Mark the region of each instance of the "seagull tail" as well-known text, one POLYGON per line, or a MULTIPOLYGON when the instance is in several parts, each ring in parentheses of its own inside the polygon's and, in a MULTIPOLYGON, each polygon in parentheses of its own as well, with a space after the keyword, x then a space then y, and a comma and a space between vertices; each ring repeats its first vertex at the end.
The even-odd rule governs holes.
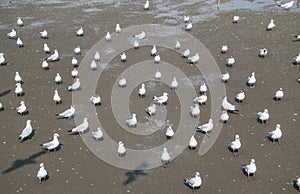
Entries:
POLYGON ((71 129, 66 132, 72 132, 72 129, 71 129))

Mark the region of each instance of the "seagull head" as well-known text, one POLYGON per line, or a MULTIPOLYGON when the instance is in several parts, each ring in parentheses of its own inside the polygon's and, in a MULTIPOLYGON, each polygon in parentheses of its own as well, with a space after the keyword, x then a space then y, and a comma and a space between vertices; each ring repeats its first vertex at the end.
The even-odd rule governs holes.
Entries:
POLYGON ((200 176, 200 174, 201 173, 197 172, 196 171, 195 176, 200 176))
POLYGON ((237 133, 235 136, 236 139, 240 139, 239 135, 237 133))
POLYGON ((163 96, 168 96, 169 94, 165 92, 164 91, 163 96))
POLYGON ((44 163, 40 163, 40 167, 44 167, 44 163))
POLYGON ((57 138, 58 137, 59 137, 61 136, 57 133, 53 133, 55 134, 53 136, 57 138))
POLYGON ((255 159, 251 159, 251 163, 255 163, 255 159))

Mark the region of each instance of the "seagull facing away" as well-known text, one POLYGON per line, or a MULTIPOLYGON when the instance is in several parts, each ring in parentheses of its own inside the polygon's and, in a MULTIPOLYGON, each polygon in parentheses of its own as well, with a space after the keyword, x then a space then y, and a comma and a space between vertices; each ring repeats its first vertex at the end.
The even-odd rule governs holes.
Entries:
POLYGON ((239 16, 234 16, 233 19, 232 23, 233 22, 234 23, 238 23, 238 22, 240 18, 239 16))
POLYGON ((227 83, 230 77, 230 74, 226 71, 225 73, 221 75, 221 78, 222 82, 227 83))
POLYGON ((235 63, 235 58, 231 56, 230 58, 226 59, 227 65, 228 67, 232 67, 235 63))
POLYGON ((157 49, 155 45, 153 45, 153 47, 150 52, 151 57, 152 56, 155 56, 157 53, 157 49))
POLYGON ((1 102, 0 103, 0 111, 3 111, 4 109, 4 108, 1 102))
POLYGON ((40 32, 40 37, 44 39, 48 39, 48 33, 46 29, 44 29, 44 30, 40 32))
POLYGON ((26 113, 27 109, 27 108, 24 101, 21 101, 20 104, 16 109, 17 113, 21 115, 22 116, 26 113))
POLYGON ((158 55, 158 51, 157 54, 154 58, 154 63, 159 63, 161 59, 159 53, 158 55))
POLYGON ((178 83, 176 77, 173 77, 173 79, 171 83, 171 88, 172 90, 176 90, 177 89, 179 84, 178 83))
POLYGON ((190 187, 191 189, 196 190, 194 189, 198 189, 200 188, 202 184, 202 180, 200 176, 200 173, 198 172, 196 172, 194 177, 190 178, 184 180, 184 183, 190 187))
POLYGON ((116 33, 120 33, 122 30, 120 26, 120 24, 116 24, 116 25, 115 29, 116 33))
POLYGON ((80 55, 81 54, 81 50, 80 46, 78 46, 73 49, 74 54, 76 54, 80 55))
POLYGON ((95 140, 99 141, 99 140, 103 139, 103 132, 101 128, 99 127, 98 126, 97 131, 92 131, 92 136, 95 140))
POLYGON ((243 89, 238 93, 236 94, 235 99, 236 99, 238 103, 242 103, 242 102, 245 98, 245 93, 243 89))
POLYGON ((269 31, 273 29, 274 27, 275 29, 275 24, 273 19, 272 18, 270 22, 267 26, 267 31, 269 31))
POLYGON ((263 112, 259 112, 257 113, 258 117, 258 118, 261 122, 262 124, 267 122, 267 121, 269 118, 269 114, 268 109, 264 109, 264 111, 263 112))
POLYGON ((146 35, 144 31, 140 32, 142 33, 132 36, 135 38, 140 40, 144 39, 146 35))
POLYGON ((94 56, 94 60, 97 62, 99 62, 101 57, 99 52, 97 51, 96 51, 94 56))
POLYGON ((16 43, 19 47, 24 47, 23 41, 22 41, 20 37, 18 37, 16 43))
POLYGON ((162 75, 159 69, 158 69, 155 74, 154 76, 155 80, 160 80, 162 75))
POLYGON ((171 158, 168 152, 166 147, 164 147, 163 150, 161 157, 161 160, 163 164, 168 164, 170 162, 171 158))
POLYGON ((209 122, 198 126, 197 129, 199 129, 200 132, 204 132, 206 134, 212 131, 213 127, 213 120, 211 119, 209 119, 209 122))
POLYGON ((15 78, 14 79, 16 83, 22 83, 23 82, 22 78, 19 73, 20 72, 16 72, 15 74, 15 78))
POLYGON ((149 0, 147 0, 144 5, 144 10, 149 10, 149 6, 151 6, 149 4, 149 0))
POLYGON ((190 21, 190 17, 185 15, 183 16, 183 20, 186 24, 187 23, 190 21))
POLYGON ((205 105, 207 101, 207 97, 206 93, 201 94, 203 95, 194 98, 193 101, 194 103, 198 103, 200 105, 205 105))
POLYGON ((227 111, 233 112, 237 112, 239 110, 237 110, 235 105, 233 105, 227 101, 227 96, 225 96, 222 102, 222 108, 227 111))
POLYGON ((78 59, 77 61, 76 57, 72 57, 71 63, 73 67, 77 67, 78 65, 78 59))
POLYGON ((17 25, 21 27, 24 26, 24 22, 22 21, 21 17, 18 17, 17 20, 17 25))
POLYGON ((91 96, 89 99, 89 101, 95 105, 96 106, 102 105, 101 104, 101 97, 98 95, 93 95, 95 96, 91 96))
POLYGON ((247 174, 248 179, 250 175, 254 175, 252 176, 255 177, 255 175, 257 168, 255 162, 255 160, 253 159, 251 159, 250 164, 243 166, 243 168, 247 174))
POLYGON ((137 40, 134 40, 134 41, 133 45, 135 49, 138 49, 139 48, 139 44, 137 40))
POLYGON ((74 116, 75 112, 75 109, 72 105, 70 108, 61 113, 58 113, 55 115, 59 117, 57 118, 67 118, 68 119, 74 116))
POLYGON ((300 64, 300 52, 299 55, 293 58, 293 62, 297 65, 300 64))
POLYGON ((207 85, 205 83, 201 83, 200 88, 199 87, 200 94, 203 94, 207 92, 207 85))
POLYGON ((6 62, 4 55, 6 55, 4 53, 0 53, 0 65, 7 63, 6 62))
POLYGON ((107 42, 111 41, 111 36, 109 32, 107 32, 105 37, 106 41, 109 41, 107 42))
POLYGON ((61 84, 62 83, 62 79, 59 73, 57 73, 54 79, 54 80, 56 83, 57 84, 61 84))
POLYGON ((7 37, 11 39, 13 39, 17 38, 17 33, 13 27, 11 31, 12 32, 7 33, 7 37))
POLYGON ((77 30, 76 30, 75 34, 78 36, 83 36, 84 34, 83 27, 81 27, 77 30))
POLYGON ((174 135, 175 134, 173 128, 172 130, 172 126, 168 126, 166 130, 166 134, 165 132, 167 139, 172 139, 174 135))
POLYGON ((24 92, 22 88, 21 83, 16 83, 15 93, 17 96, 21 96, 25 93, 24 92))
POLYGON ((279 144, 279 140, 282 136, 281 126, 280 124, 276 124, 276 126, 275 130, 274 130, 270 132, 268 132, 268 137, 273 140, 271 141, 273 142, 277 140, 279 144))
POLYGON ((43 50, 46 54, 50 53, 50 49, 48 45, 45 43, 43 45, 43 50))
POLYGON ((156 105, 154 104, 152 104, 146 108, 146 112, 150 117, 155 115, 156 113, 156 105))
POLYGON ((137 120, 136 115, 137 114, 133 113, 131 118, 126 120, 126 125, 127 123, 128 127, 133 128, 137 126, 137 120))
POLYGON ((300 177, 296 179, 295 182, 296 186, 298 187, 298 191, 300 191, 300 177))
POLYGON ((164 91, 163 95, 158 97, 156 96, 153 97, 154 102, 160 105, 165 104, 166 105, 168 100, 168 96, 169 94, 165 92, 164 91))
POLYGON ((47 58, 47 61, 54 62, 55 61, 59 61, 59 53, 57 49, 55 49, 53 54, 47 58))
POLYGON ((187 25, 186 23, 185 30, 187 31, 191 31, 192 27, 192 23, 190 21, 187 25))
POLYGON ((293 6, 295 2, 293 0, 284 4, 281 4, 281 1, 278 5, 278 6, 286 10, 288 10, 293 6))
POLYGON ((229 116, 226 110, 223 110, 221 116, 220 117, 220 121, 225 124, 225 122, 226 124, 229 119, 229 116))
POLYGON ((56 150, 56 149, 60 144, 58 138, 59 137, 60 137, 58 133, 54 133, 53 136, 53 137, 52 141, 47 142, 43 144, 41 144, 39 145, 43 147, 41 148, 48 150, 50 152, 52 150, 56 150))
POLYGON ((261 49, 259 49, 259 57, 263 58, 266 57, 266 56, 268 52, 269 51, 265 48, 261 49))
POLYGON ((279 88, 276 92, 274 98, 276 101, 281 100, 282 100, 282 99, 284 95, 284 93, 282 89, 283 88, 279 88))
POLYGON ((252 89, 254 86, 254 85, 256 82, 255 72, 252 72, 251 76, 249 78, 248 76, 247 83, 252 89))
POLYGON ((224 54, 228 52, 228 47, 225 43, 221 48, 221 53, 224 54))
POLYGON ((89 127, 88 119, 86 116, 84 119, 83 117, 83 122, 79 125, 74 128, 67 131, 67 132, 71 132, 73 134, 81 134, 85 132, 89 127))
POLYGON ((196 148, 198 144, 198 143, 194 136, 195 136, 195 132, 191 137, 189 141, 189 144, 188 145, 189 149, 194 150, 192 149, 196 149, 196 148))
POLYGON ((122 62, 126 62, 127 57, 126 56, 125 52, 122 52, 122 54, 120 56, 122 62))
POLYGON ((121 78, 118 83, 119 87, 123 88, 126 87, 127 82, 125 78, 121 78))
POLYGON ((26 138, 30 136, 33 130, 31 124, 31 120, 27 120, 25 128, 23 129, 21 134, 19 135, 19 139, 22 141, 26 138))
POLYGON ((43 60, 41 65, 43 69, 48 70, 49 69, 49 65, 46 59, 43 60))
POLYGON ((197 52, 194 56, 188 57, 189 62, 192 64, 194 64, 198 62, 200 58, 199 54, 197 52))
POLYGON ((175 48, 175 50, 179 50, 181 46, 180 42, 178 41, 176 41, 175 48))
POLYGON ((124 143, 121 141, 119 141, 118 144, 118 149, 117 150, 120 157, 121 157, 125 156, 126 152, 126 149, 124 143))
POLYGON ((47 171, 45 170, 44 163, 40 163, 40 167, 37 173, 37 178, 38 178, 40 183, 44 180, 45 182, 48 175, 47 171))
POLYGON ((75 91, 80 89, 80 82, 79 78, 76 78, 73 84, 69 86, 68 86, 67 90, 68 88, 68 91, 75 91))
POLYGON ((190 54, 190 49, 187 49, 181 53, 182 57, 184 58, 188 58, 190 54))
POLYGON ((61 104, 62 103, 61 98, 59 95, 57 90, 55 90, 54 93, 53 99, 56 104, 61 104))
POLYGON ((145 86, 144 82, 143 84, 142 82, 140 89, 139 87, 138 93, 139 97, 144 98, 145 96, 146 91, 145 86))
POLYGON ((71 76, 74 78, 78 77, 78 71, 75 67, 71 72, 71 76))
POLYGON ((97 70, 97 65, 95 60, 92 60, 91 64, 90 65, 91 70, 94 70, 92 71, 97 70))
POLYGON ((239 135, 237 133, 235 136, 235 140, 229 143, 229 145, 231 149, 234 156, 235 156, 236 153, 237 155, 240 148, 241 148, 241 144, 239 135))
POLYGON ((195 105, 190 107, 190 113, 193 118, 197 118, 200 114, 200 111, 199 104, 196 103, 195 105))

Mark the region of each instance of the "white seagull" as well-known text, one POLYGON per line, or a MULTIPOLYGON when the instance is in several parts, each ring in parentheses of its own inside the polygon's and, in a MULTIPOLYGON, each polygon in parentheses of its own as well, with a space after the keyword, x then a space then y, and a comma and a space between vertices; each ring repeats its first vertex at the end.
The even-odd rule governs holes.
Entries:
POLYGON ((98 126, 97 131, 92 131, 92 137, 96 140, 98 141, 99 140, 103 139, 103 132, 101 128, 99 127, 98 126))
POLYGON ((20 26, 24 26, 24 22, 23 22, 21 17, 18 17, 17 20, 17 25, 20 26))
POLYGON ((174 134, 175 134, 173 128, 172 130, 172 126, 168 126, 166 130, 166 134, 165 132, 167 139, 169 139, 173 138, 174 134))
POLYGON ((165 92, 164 91, 163 95, 158 97, 156 96, 153 97, 154 102, 155 102, 160 105, 165 104, 167 104, 168 98, 168 96, 169 94, 165 92))
POLYGON ((190 49, 187 49, 181 53, 182 57, 187 58, 189 57, 190 53, 190 49))
POLYGON ((137 40, 134 40, 134 41, 133 45, 135 49, 138 49, 139 48, 139 44, 137 40))
POLYGON ((194 190, 194 189, 198 189, 200 188, 202 184, 202 180, 200 176, 200 173, 198 172, 196 172, 194 177, 186 179, 185 179, 184 183, 194 190))
POLYGON ((51 150, 56 150, 56 149, 60 144, 58 138, 59 137, 60 137, 58 133, 54 133, 53 136, 53 137, 52 141, 47 142, 43 144, 40 144, 40 147, 41 145, 43 149, 47 149, 50 153, 51 150))
POLYGON ((221 75, 221 80, 225 83, 227 83, 230 77, 230 74, 226 71, 225 73, 221 75))
POLYGON ((6 61, 4 56, 5 54, 4 53, 0 53, 0 65, 5 64, 6 64, 6 61))
POLYGON ((24 92, 22 88, 21 83, 16 83, 15 93, 17 96, 21 96, 25 93, 24 92))
POLYGON ((192 64, 194 64, 198 62, 200 58, 199 54, 197 52, 194 56, 188 57, 189 62, 192 64))
POLYGON ((139 97, 144 98, 145 96, 146 91, 145 86, 144 82, 143 84, 142 82, 140 89, 139 87, 138 93, 139 97))
POLYGON ((94 55, 94 60, 97 62, 99 62, 101 57, 99 52, 97 50, 94 55))
POLYGON ((86 116, 84 119, 83 117, 83 122, 79 125, 74 128, 67 131, 68 132, 70 132, 74 134, 77 133, 81 134, 85 132, 89 127, 88 119, 86 116))
POLYGON ((72 105, 70 108, 61 113, 58 113, 55 115, 59 117, 57 118, 68 118, 68 119, 74 116, 75 112, 75 109, 72 105))
POLYGON ((276 126, 275 130, 274 130, 270 132, 268 132, 268 137, 273 140, 271 141, 273 142, 277 140, 279 144, 279 140, 282 136, 281 126, 280 124, 276 124, 276 126))
POLYGON ((296 186, 298 187, 298 191, 300 191, 300 177, 296 179, 295 182, 296 186))
POLYGON ((235 98, 237 101, 237 102, 241 103, 245 98, 245 93, 243 89, 238 93, 236 94, 235 98))
POLYGON ((20 37, 18 37, 16 43, 19 47, 24 47, 23 41, 22 41, 20 37))
POLYGON ((154 104, 152 104, 146 108, 146 111, 147 113, 150 117, 155 115, 156 113, 156 105, 154 104))
POLYGON ((185 29, 186 31, 190 31, 192 28, 192 23, 190 21, 187 25, 186 23, 185 29))
POLYGON ((59 53, 57 49, 55 49, 53 54, 47 58, 47 61, 54 62, 55 61, 59 61, 59 53))
POLYGON ((40 163, 40 167, 37 173, 37 178, 39 179, 40 183, 44 180, 45 182, 48 175, 47 171, 45 170, 44 163, 40 163))
POLYGON ((237 154, 238 152, 241 147, 241 143, 240 138, 238 134, 235 135, 235 140, 229 143, 229 147, 230 147, 234 156, 235 156, 236 152, 237 154))
POLYGON ((132 36, 135 38, 140 40, 144 39, 146 35, 144 31, 140 32, 142 33, 132 36))
POLYGON ((72 68, 74 69, 71 71, 71 76, 74 78, 78 77, 78 73, 79 73, 77 69, 76 68, 72 68))
POLYGON ((194 136, 196 134, 194 133, 191 137, 189 141, 188 147, 190 148, 188 149, 194 150, 192 149, 196 149, 196 148, 198 144, 198 143, 194 136))
POLYGON ((15 74, 15 78, 14 79, 16 83, 22 83, 23 82, 22 78, 19 73, 20 72, 16 72, 15 74))
POLYGON ((222 107, 224 110, 233 112, 237 111, 239 110, 237 110, 235 105, 233 105, 227 101, 227 96, 225 96, 222 102, 222 107))
POLYGON ((191 116, 195 118, 199 116, 200 115, 200 111, 199 104, 195 103, 197 104, 194 104, 194 106, 190 106, 190 112, 191 116))
POLYGON ((168 152, 166 147, 164 147, 163 150, 161 157, 161 160, 163 164, 165 164, 169 163, 171 158, 168 152))
POLYGON ((200 131, 200 132, 204 132, 206 134, 212 131, 213 127, 213 120, 211 119, 209 119, 209 122, 198 126, 197 129, 201 130, 200 131))
POLYGON ((203 93, 203 94, 194 98, 193 101, 194 103, 198 103, 200 105, 205 105, 207 101, 207 97, 206 93, 203 93))
POLYGON ((238 22, 240 18, 239 16, 234 16, 233 19, 232 23, 233 22, 234 23, 238 23, 238 22))
POLYGON ((80 46, 78 46, 73 49, 74 54, 76 54, 80 55, 81 54, 81 50, 80 46))
POLYGON ((300 64, 300 54, 299 52, 298 56, 294 57, 293 59, 293 63, 297 64, 296 65, 300 64))
POLYGON ((3 111, 4 109, 4 108, 1 102, 0 103, 0 111, 3 111))
POLYGON ((295 2, 293 0, 284 4, 279 3, 278 6, 284 9, 288 10, 293 6, 295 2))
POLYGON ((283 88, 279 88, 276 92, 274 98, 276 101, 281 100, 282 100, 282 99, 284 95, 284 93, 282 89, 283 88))
POLYGON ((118 144, 118 149, 117 150, 120 157, 123 157, 126 153, 126 149, 124 143, 121 141, 119 141, 118 144))
POLYGON ((153 47, 150 52, 151 57, 152 56, 155 56, 157 53, 157 49, 155 45, 153 45, 153 47))
POLYGON ((268 109, 264 109, 264 111, 263 112, 259 112, 257 113, 258 117, 258 118, 261 122, 262 124, 267 122, 267 121, 269 118, 269 113, 268 109))
POLYGON ((126 87, 127 81, 125 78, 121 78, 118 82, 119 87, 123 88, 126 87))
POLYGON ((157 54, 154 58, 154 63, 159 63, 161 59, 159 54, 157 52, 157 54))
POLYGON ((208 89, 207 90, 207 85, 205 83, 201 83, 200 88, 199 87, 200 94, 202 94, 206 93, 208 89))
POLYGON ((109 41, 107 42, 111 41, 111 36, 109 32, 107 32, 105 37, 106 41, 109 41))
POLYGON ((22 141, 26 138, 30 136, 33 130, 33 129, 31 125, 31 120, 27 120, 25 128, 24 128, 19 136, 19 139, 22 141))
POLYGON ((183 20, 186 24, 187 23, 190 21, 190 17, 185 15, 183 16, 183 20))
POLYGON ((116 25, 115 29, 116 33, 120 33, 122 29, 121 30, 120 24, 116 24, 116 25))
POLYGON ((21 101, 20 104, 16 109, 17 113, 23 116, 26 112, 27 110, 27 108, 24 101, 21 101))
POLYGON ((40 32, 40 37, 44 39, 48 39, 48 33, 46 29, 44 29, 44 30, 40 32))
POLYGON ((49 65, 46 59, 43 59, 42 64, 41 65, 43 69, 48 70, 49 69, 49 65))
POLYGON ((225 43, 224 45, 222 45, 221 49, 221 53, 224 53, 222 54, 227 53, 228 49, 228 47, 225 43))
POLYGON ((137 123, 137 120, 136 115, 137 114, 133 113, 131 118, 126 120, 126 124, 129 125, 127 126, 131 128, 136 127, 137 123))
POLYGON ((17 38, 17 33, 13 27, 11 31, 12 32, 7 33, 7 37, 11 39, 13 39, 17 38))
POLYGON ((176 41, 175 48, 175 50, 179 50, 181 46, 180 42, 178 41, 176 41))
POLYGON ((76 57, 72 57, 71 63, 73 67, 77 67, 78 65, 78 59, 77 61, 76 57))
POLYGON ((81 27, 77 30, 76 30, 75 34, 78 36, 83 36, 84 34, 83 27, 81 27))
POLYGON ((255 162, 255 160, 253 159, 251 159, 250 164, 243 166, 243 168, 247 174, 248 179, 251 174, 252 174, 254 177, 257 169, 255 162))
POLYGON ((46 54, 50 53, 50 49, 48 45, 45 43, 43 45, 43 50, 46 54))
POLYGON ((90 65, 91 70, 94 70, 92 71, 97 70, 97 65, 95 60, 92 60, 91 64, 90 65))
POLYGON ((149 4, 149 0, 147 0, 144 5, 144 10, 149 10, 149 6, 151 6, 149 4))
POLYGON ((221 116, 220 117, 220 121, 223 123, 227 123, 228 119, 229 121, 229 116, 226 110, 223 110, 221 116))
POLYGON ((61 84, 62 83, 62 79, 59 73, 57 73, 54 79, 54 80, 56 83, 57 84, 61 84))
POLYGON ((101 105, 101 97, 98 95, 93 95, 95 96, 91 96, 89 99, 89 101, 95 105, 96 106, 101 105))
POLYGON ((73 84, 67 87, 69 88, 66 88, 70 91, 73 91, 81 89, 80 88, 80 82, 79 78, 76 78, 73 84))
POLYGON ((259 49, 259 57, 263 57, 262 58, 266 57, 266 56, 268 52, 269 51, 265 48, 261 48, 263 49, 259 49))
POLYGON ((247 78, 247 83, 250 87, 254 87, 254 85, 256 82, 255 72, 252 72, 250 77, 247 78))
POLYGON ((231 56, 231 57, 226 59, 227 66, 232 67, 235 63, 235 58, 231 56))
POLYGON ((267 26, 267 31, 272 30, 274 27, 275 29, 275 24, 273 19, 272 18, 270 22, 267 26))
POLYGON ((120 58, 122 62, 126 62, 127 58, 125 52, 121 52, 123 53, 120 55, 120 58))
POLYGON ((155 74, 154 76, 155 80, 160 80, 162 75, 159 69, 158 69, 155 74))
POLYGON ((59 95, 57 90, 55 90, 54 93, 53 99, 56 104, 58 104, 62 103, 61 98, 59 95))
POLYGON ((176 90, 177 89, 179 84, 178 83, 176 77, 173 77, 173 79, 171 83, 171 88, 172 90, 176 90))

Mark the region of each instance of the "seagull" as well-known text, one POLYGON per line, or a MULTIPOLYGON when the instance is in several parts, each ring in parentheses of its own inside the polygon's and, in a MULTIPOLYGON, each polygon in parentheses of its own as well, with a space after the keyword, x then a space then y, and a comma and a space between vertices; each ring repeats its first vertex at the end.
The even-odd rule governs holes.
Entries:
POLYGON ((293 58, 293 62, 297 65, 300 64, 300 52, 299 55, 293 58))
POLYGON ((153 47, 150 52, 151 57, 152 56, 155 56, 157 53, 157 49, 155 45, 153 45, 153 47))
POLYGON ((194 98, 193 101, 194 103, 198 103, 200 105, 205 105, 207 101, 207 97, 206 93, 201 94, 203 95, 194 98))
POLYGON ((59 117, 57 118, 68 118, 68 119, 74 116, 75 112, 75 109, 72 105, 70 108, 61 113, 58 113, 55 115, 59 117))
POLYGON ((187 23, 190 21, 190 17, 185 15, 183 16, 183 20, 186 24, 187 23))
POLYGON ((83 27, 81 27, 74 33, 78 36, 83 36, 84 34, 83 27))
POLYGON ((194 104, 194 106, 190 106, 190 112, 191 116, 195 118, 199 116, 200 115, 200 111, 199 104, 195 103, 197 104, 194 104))
POLYGON ((55 49, 53 54, 47 58, 47 61, 54 62, 55 61, 59 61, 59 54, 57 49, 55 49))
POLYGON ((150 117, 155 115, 156 113, 156 105, 154 104, 152 104, 146 108, 146 111, 147 113, 150 117))
POLYGON ((147 0, 144 5, 144 10, 149 10, 149 1, 147 0))
POLYGON ((189 62, 192 64, 194 64, 198 62, 200 58, 198 53, 197 52, 194 56, 188 57, 189 62))
POLYGON ((23 41, 22 41, 20 37, 18 37, 16 43, 19 47, 24 47, 23 41))
POLYGON ((167 139, 169 139, 173 138, 174 134, 175 134, 172 128, 172 126, 168 126, 166 130, 166 134, 165 132, 167 139))
POLYGON ((69 88, 66 88, 70 91, 73 91, 81 89, 80 88, 80 82, 79 78, 76 78, 73 84, 67 87, 69 88))
POLYGON ((160 80, 161 79, 161 75, 162 75, 159 69, 158 69, 155 74, 154 76, 155 80, 160 80))
POLYGON ((26 138, 30 136, 33 130, 31 124, 31 120, 27 120, 25 128, 23 129, 21 134, 19 135, 19 139, 22 141, 26 138))
POLYGON ((97 65, 95 60, 92 60, 91 64, 90 65, 91 70, 94 70, 92 71, 97 70, 97 65))
POLYGON ((21 83, 16 83, 15 93, 17 96, 21 96, 25 93, 24 92, 21 86, 21 83))
POLYGON ((125 78, 121 78, 118 83, 119 87, 123 88, 126 87, 127 82, 125 78))
POLYGON ((117 150, 120 157, 123 157, 126 153, 126 149, 124 143, 121 141, 119 141, 118 144, 118 149, 117 150))
POLYGON ((290 2, 283 4, 279 3, 278 6, 287 10, 288 10, 293 6, 295 2, 294 1, 290 1, 290 2))
POLYGON ((115 29, 116 33, 120 33, 121 32, 121 28, 119 24, 116 24, 116 25, 115 29))
POLYGON ((45 182, 48 175, 47 171, 45 170, 44 163, 40 163, 40 167, 37 173, 37 178, 39 179, 40 183, 44 180, 45 182))
POLYGON ((103 132, 101 128, 99 127, 98 126, 97 131, 92 131, 92 137, 96 140, 98 141, 99 140, 103 139, 103 132))
POLYGON ((122 62, 126 62, 127 57, 126 56, 125 52, 123 52, 120 56, 122 62))
POLYGON ((264 109, 264 111, 263 112, 259 112, 257 113, 258 117, 259 121, 260 120, 262 124, 265 123, 266 123, 266 122, 269 118, 269 114, 268 109, 264 109))
POLYGON ((15 78, 14 78, 16 83, 23 83, 22 77, 18 74, 20 73, 18 72, 15 73, 15 78))
POLYGON ((282 89, 283 88, 279 88, 276 92, 274 98, 276 101, 281 100, 282 100, 282 99, 284 95, 284 93, 282 89))
POLYGON ((62 79, 59 73, 57 73, 54 79, 54 80, 56 83, 57 84, 61 84, 62 83, 62 79))
POLYGON ((238 134, 235 135, 235 140, 229 143, 229 147, 230 147, 234 156, 235 156, 235 153, 239 153, 238 152, 241 146, 240 138, 238 134))
POLYGON ((188 58, 190 54, 190 49, 186 49, 184 52, 183 51, 181 55, 183 56, 181 57, 188 58))
POLYGON ((298 189, 299 192, 300 190, 300 177, 295 180, 295 184, 297 185, 298 189))
POLYGON ((297 39, 294 41, 300 41, 300 34, 296 35, 293 36, 297 39))
POLYGON ((80 56, 81 52, 80 46, 78 46, 73 49, 74 54, 79 54, 80 56))
POLYGON ((222 54, 227 53, 228 49, 228 47, 225 43, 221 48, 221 52, 222 54))
POLYGON ((199 189, 202 184, 202 180, 200 176, 200 173, 198 172, 196 172, 194 177, 190 178, 184 180, 184 183, 194 190, 195 189, 199 189))
POLYGON ((259 57, 263 57, 262 58, 266 57, 266 56, 268 52, 269 51, 265 48, 261 49, 259 49, 259 57))
POLYGON ((78 77, 78 71, 75 67, 71 72, 71 76, 74 78, 78 77))
POLYGON ((227 83, 230 77, 230 74, 226 71, 225 73, 221 75, 221 80, 225 83, 227 83))
POLYGON ((11 39, 13 39, 17 38, 17 33, 13 27, 11 31, 12 32, 7 33, 7 37, 11 39))
POLYGON ((142 33, 132 36, 135 38, 140 40, 144 39, 146 35, 144 31, 140 32, 142 33))
POLYGON ((192 28, 192 23, 190 22, 187 24, 186 25, 185 30, 188 31, 190 31, 192 28))
POLYGON ((27 109, 27 108, 24 101, 21 101, 20 104, 16 109, 17 113, 23 116, 25 113, 27 109))
POLYGON ((247 82, 248 85, 253 88, 255 83, 256 83, 255 71, 254 73, 253 71, 250 77, 248 77, 247 82))
POLYGON ((89 127, 88 119, 86 116, 84 119, 83 117, 83 122, 79 125, 76 127, 67 131, 67 132, 71 132, 73 134, 77 134, 77 133, 81 134, 85 132, 89 127))
POLYGON ((178 40, 177 42, 176 40, 175 49, 175 50, 179 50, 181 45, 178 40))
POLYGON ((24 26, 24 22, 22 21, 21 17, 18 17, 17 21, 17 25, 20 26, 24 26))
POLYGON ((238 111, 235 106, 236 105, 233 105, 227 101, 227 96, 225 96, 222 102, 222 106, 224 110, 232 112, 237 112, 238 111))
POLYGON ((222 114, 220 117, 220 121, 223 123, 227 123, 228 119, 229 121, 229 116, 226 110, 224 110, 223 109, 222 114))
POLYGON ((54 93, 53 99, 56 104, 58 104, 62 103, 61 98, 59 95, 57 90, 55 90, 54 93))
POLYGON ((100 53, 97 51, 96 51, 94 56, 94 60, 97 62, 99 62, 101 57, 100 58, 100 53))
POLYGON ((111 36, 109 32, 107 32, 105 37, 106 41, 109 41, 107 42, 111 41, 111 36))
POLYGON ((267 31, 268 31, 272 30, 275 26, 274 21, 272 18, 271 20, 267 27, 267 31))
POLYGON ((153 97, 154 102, 155 102, 160 105, 165 104, 166 105, 167 104, 168 96, 169 94, 165 92, 164 91, 163 95, 158 97, 156 96, 153 97))
POLYGON ((243 166, 243 168, 247 174, 247 175, 249 179, 249 177, 252 173, 254 177, 257 169, 257 168, 255 164, 255 160, 253 159, 251 159, 250 164, 243 166))
POLYGON ((138 49, 139 48, 139 44, 137 40, 134 40, 134 41, 133 45, 135 49, 138 49))
POLYGON ((279 140, 282 136, 281 126, 280 124, 276 124, 276 126, 275 130, 274 130, 270 132, 268 132, 268 137, 272 139, 272 143, 273 142, 277 140, 279 144, 279 140))
POLYGON ((240 18, 239 16, 234 16, 233 19, 232 23, 233 22, 234 23, 238 23, 238 22, 240 18))
POLYGON ((93 96, 92 96, 89 98, 90 102, 94 104, 96 106, 101 105, 101 97, 99 95, 95 95, 93 96))
POLYGON ((44 39, 48 39, 48 33, 45 28, 44 30, 40 32, 40 37, 44 39))
POLYGON ((140 89, 139 87, 138 93, 139 97, 144 98, 145 96, 146 91, 145 86, 144 82, 143 84, 142 82, 140 89))
POLYGON ((76 57, 72 57, 71 63, 73 67, 77 67, 78 65, 78 59, 77 61, 76 57))
POLYGON ((129 128, 130 127, 131 128, 136 127, 137 123, 137 120, 136 115, 137 114, 133 113, 131 118, 126 120, 126 122, 129 128))
POLYGON ((198 144, 197 141, 194 136, 196 134, 194 133, 191 137, 189 141, 188 148, 189 146, 189 149, 193 150, 194 148, 195 150, 198 144))
POLYGON ((50 53, 50 49, 46 43, 44 43, 43 46, 43 50, 46 54, 50 53))
POLYGON ((168 152, 166 147, 164 147, 163 150, 161 157, 161 160, 163 164, 165 164, 169 163, 171 158, 168 152))
POLYGON ((227 65, 227 66, 232 67, 233 66, 235 62, 235 58, 231 56, 230 58, 226 59, 227 65))
POLYGON ((245 99, 245 93, 243 89, 238 93, 236 94, 235 98, 239 104, 240 103, 245 99))
POLYGON ((201 125, 196 128, 200 130, 200 132, 204 132, 206 134, 212 131, 213 127, 213 120, 211 119, 209 119, 209 122, 201 125))
POLYGON ((161 59, 159 53, 158 55, 158 51, 157 54, 154 58, 154 63, 159 63, 161 59))
POLYGON ((43 144, 40 144, 40 147, 41 145, 43 149, 47 149, 49 152, 49 154, 51 150, 56 150, 56 149, 60 144, 58 140, 58 136, 59 137, 61 136, 57 133, 55 133, 54 132, 52 141, 47 142, 43 144))
POLYGON ((0 103, 0 111, 3 111, 4 109, 4 108, 1 102, 0 103))
POLYGON ((49 65, 46 59, 43 60, 41 65, 43 69, 48 70, 49 69, 49 65))
POLYGON ((4 53, 0 53, 0 65, 2 65, 6 64, 6 61, 4 56, 5 54, 4 53))
POLYGON ((173 79, 171 83, 171 88, 172 90, 176 90, 178 87, 178 83, 176 77, 173 77, 173 79))
POLYGON ((200 87, 199 91, 200 89, 200 94, 203 94, 207 92, 207 87, 205 83, 201 83, 200 87))

